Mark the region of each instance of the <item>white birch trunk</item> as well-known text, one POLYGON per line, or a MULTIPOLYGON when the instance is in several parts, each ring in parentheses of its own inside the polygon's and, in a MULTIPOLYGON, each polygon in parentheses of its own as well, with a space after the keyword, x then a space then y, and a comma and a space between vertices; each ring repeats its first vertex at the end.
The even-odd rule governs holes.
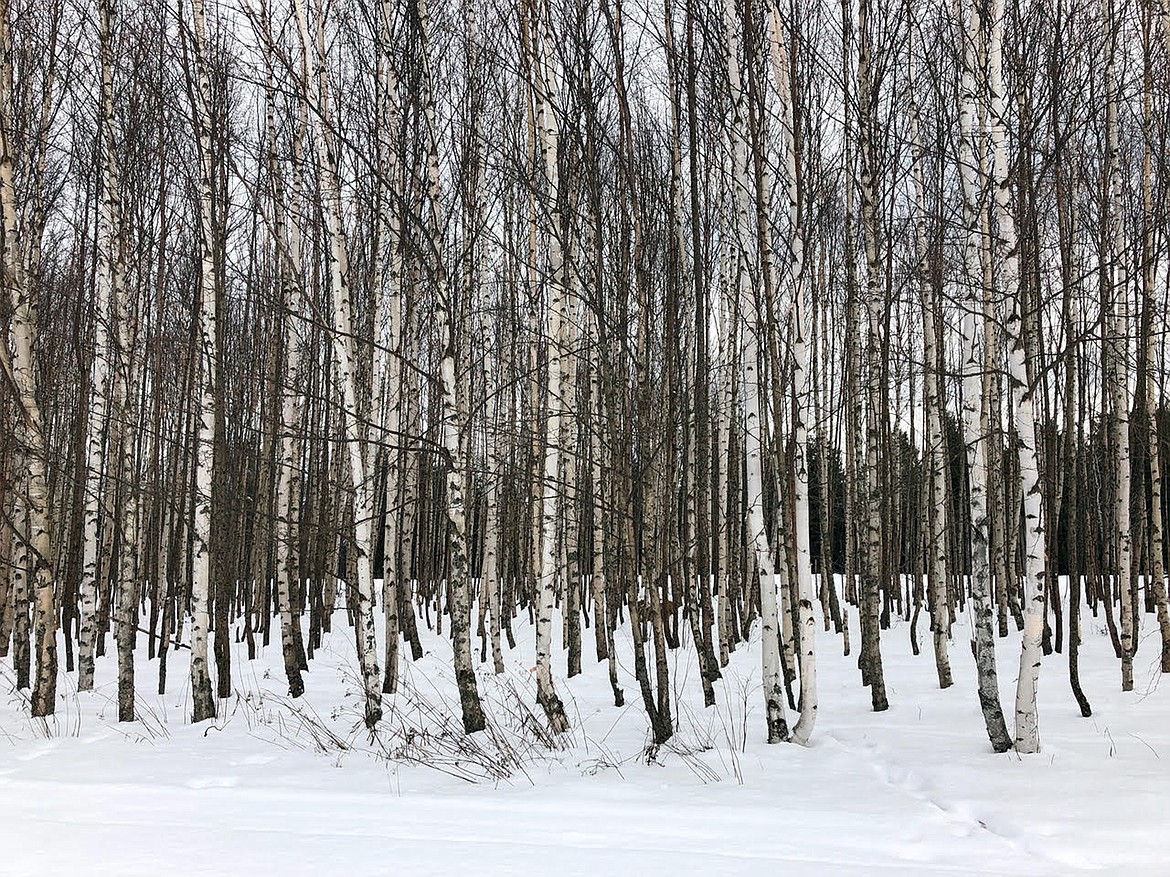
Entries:
POLYGON ((138 535, 136 486, 137 482, 136 425, 133 407, 136 402, 136 377, 134 367, 134 346, 131 331, 133 318, 125 284, 125 266, 122 247, 121 196, 115 137, 112 72, 112 29, 116 15, 115 0, 104 0, 99 11, 103 41, 101 74, 103 189, 101 201, 100 260, 105 262, 103 283, 108 284, 105 293, 107 312, 115 328, 116 354, 110 413, 108 460, 110 471, 116 471, 120 497, 120 513, 112 516, 111 525, 119 528, 120 548, 115 570, 115 591, 118 605, 116 630, 119 690, 119 721, 134 721, 134 671, 133 650, 136 642, 138 585, 137 578, 138 535))
POLYGON ((960 150, 959 157, 965 231, 964 257, 966 293, 966 312, 962 321, 963 344, 962 365, 962 414, 969 482, 969 506, 971 550, 970 605, 973 650, 976 658, 979 697, 989 738, 996 752, 1006 751, 1012 746, 1001 707, 995 656, 995 639, 991 624, 990 573, 987 504, 987 441, 982 423, 984 363, 979 354, 978 341, 982 334, 983 296, 982 231, 980 221, 979 191, 980 163, 976 155, 976 54, 973 47, 981 28, 975 3, 964 3, 964 57, 961 83, 960 150))
MULTIPOLYGON (((344 227, 335 140, 331 125, 322 14, 318 8, 316 18, 316 73, 312 96, 313 141, 318 165, 318 182, 328 242, 327 261, 334 320, 331 337, 338 382, 342 390, 344 443, 353 493, 353 510, 357 575, 357 606, 355 610, 355 636, 365 698, 365 723, 370 729, 382 718, 381 681, 373 613, 373 518, 372 485, 367 466, 367 450, 361 423, 356 354, 353 331, 351 291, 349 282, 348 249, 344 227)), ((307 59, 312 51, 304 8, 301 0, 292 0, 303 52, 307 59)), ((306 93, 311 86, 305 82, 306 93)))
POLYGON ((882 316, 885 305, 881 282, 878 246, 879 227, 873 139, 873 106, 869 12, 869 0, 860 0, 858 16, 860 39, 857 75, 858 80, 859 154, 861 159, 860 192, 866 272, 865 300, 868 328, 868 341, 865 360, 867 374, 865 455, 867 477, 865 511, 866 534, 860 605, 862 640, 861 665, 864 679, 871 689, 871 700, 874 711, 885 711, 888 705, 880 647, 881 583, 878 578, 882 565, 882 507, 879 444, 883 430, 879 382, 881 378, 882 316))
POLYGON ((734 0, 723 0, 723 20, 727 58, 727 72, 734 117, 731 128, 735 229, 739 250, 736 290, 744 316, 741 388, 745 410, 745 450, 747 477, 748 527, 754 548, 759 579, 762 629, 762 672, 768 744, 786 741, 789 735, 784 700, 784 683, 781 662, 777 590, 771 551, 764 515, 762 464, 762 430, 759 369, 759 338, 763 325, 751 272, 752 234, 749 227, 750 196, 749 157, 743 130, 745 123, 738 54, 738 39, 734 0))
POLYGON ((217 346, 216 302, 217 274, 213 252, 214 240, 212 203, 214 171, 211 153, 210 89, 207 71, 206 46, 206 26, 203 0, 193 0, 195 48, 194 57, 195 79, 193 116, 198 138, 200 177, 200 299, 197 319, 200 345, 200 368, 198 419, 199 423, 195 457, 195 495, 193 576, 191 595, 193 613, 190 669, 193 701, 193 721, 198 722, 215 717, 216 707, 212 692, 208 664, 211 514, 214 451, 216 432, 214 408, 217 346))
MULTIPOLYGON (((729 491, 732 412, 736 409, 739 382, 734 370, 734 350, 740 330, 734 303, 736 284, 737 259, 728 234, 720 234, 725 242, 721 254, 721 270, 724 280, 724 294, 720 300, 723 330, 720 334, 717 360, 724 365, 720 388, 717 415, 717 440, 719 481, 718 512, 718 563, 717 568, 718 612, 721 667, 727 667, 739 636, 733 625, 730 567, 730 524, 731 500, 729 491)), ((726 232, 725 224, 721 221, 721 232, 726 232)))
POLYGON ((813 608, 816 592, 812 574, 808 474, 808 411, 812 403, 809 358, 809 327, 804 228, 800 214, 794 113, 789 74, 789 61, 778 4, 772 0, 769 12, 772 67, 782 109, 782 129, 786 194, 785 205, 789 236, 790 255, 789 276, 793 295, 792 314, 793 379, 795 391, 793 410, 794 456, 794 493, 793 497, 799 622, 801 713, 792 731, 793 741, 804 745, 808 743, 814 728, 818 709, 816 676, 815 623, 813 608))
POLYGON ((548 246, 548 345, 546 419, 540 538, 540 558, 536 639, 536 672, 537 696, 555 733, 568 730, 569 724, 553 682, 551 666, 551 633, 557 581, 556 555, 559 454, 563 406, 562 391, 562 363, 568 303, 561 239, 561 215, 559 207, 558 145, 559 131, 553 108, 555 99, 552 68, 545 54, 543 21, 538 11, 531 23, 532 68, 536 107, 536 127, 549 223, 548 246))
POLYGON ((932 636, 939 686, 944 689, 952 685, 952 677, 948 653, 949 609, 946 596, 947 572, 945 537, 947 516, 945 439, 942 426, 938 363, 939 355, 935 326, 937 304, 930 276, 926 230, 926 187, 916 79, 917 59, 913 28, 911 28, 908 56, 909 69, 910 125, 915 212, 914 226, 916 269, 922 309, 924 346, 923 385, 923 406, 927 429, 926 454, 931 512, 927 522, 928 591, 932 636))
POLYGON ((471 651, 470 624, 470 564, 467 543, 467 520, 465 486, 467 482, 467 463, 460 434, 465 412, 460 407, 461 389, 457 379, 454 294, 442 257, 441 188, 436 113, 427 44, 428 20, 425 0, 417 0, 423 65, 424 113, 426 123, 428 194, 430 204, 429 231, 436 286, 435 326, 439 334, 442 354, 440 370, 442 420, 441 441, 449 462, 446 479, 451 557, 449 584, 450 589, 454 670, 460 697, 464 728, 469 733, 482 730, 486 724, 478 693, 471 651))
POLYGON ((284 313, 281 322, 283 361, 281 365, 281 404, 276 507, 277 578, 277 610, 279 617, 282 654, 290 697, 299 697, 304 691, 300 651, 299 618, 293 614, 292 596, 298 574, 299 510, 296 501, 295 480, 300 467, 300 403, 298 387, 301 378, 300 359, 300 337, 294 326, 302 310, 301 214, 303 193, 300 181, 303 167, 307 112, 304 102, 298 102, 298 122, 293 137, 293 182, 289 199, 291 221, 286 222, 284 178, 277 152, 277 137, 275 119, 275 80, 270 56, 266 53, 267 76, 266 115, 275 239, 284 313))
POLYGON ((1106 343, 1106 381, 1109 410, 1114 487, 1113 496, 1117 582, 1120 599, 1120 632, 1122 691, 1133 690, 1133 658, 1136 647, 1139 616, 1132 579, 1133 553, 1130 513, 1131 485, 1131 466, 1128 380, 1129 376, 1126 247, 1118 122, 1119 88, 1117 58, 1120 25, 1115 16, 1114 3, 1109 3, 1109 53, 1106 69, 1106 146, 1105 191, 1109 214, 1107 225, 1109 235, 1104 324, 1106 343))
POLYGON ((373 384, 376 395, 372 409, 383 419, 385 433, 393 444, 386 452, 386 477, 382 599, 385 625, 385 664, 383 692, 396 692, 399 661, 400 609, 398 599, 399 583, 401 474, 404 457, 401 448, 403 389, 401 353, 403 306, 401 292, 402 263, 400 213, 395 201, 401 196, 398 149, 395 140, 400 126, 399 83, 393 65, 392 25, 395 12, 392 4, 382 0, 379 36, 381 44, 377 62, 375 83, 379 118, 377 137, 378 196, 377 239, 380 249, 377 255, 376 314, 377 342, 374 355, 373 384))
POLYGON ((108 0, 99 7, 99 48, 101 63, 101 87, 99 100, 101 149, 103 157, 102 195, 100 199, 97 262, 94 291, 94 346, 86 440, 86 481, 83 520, 82 572, 79 583, 80 627, 78 642, 78 688, 82 691, 92 690, 94 683, 94 667, 97 632, 98 588, 101 543, 99 526, 105 480, 104 476, 106 461, 104 442, 109 420, 109 386, 113 355, 111 339, 114 257, 114 205, 111 200, 111 167, 114 162, 112 80, 112 37, 113 1, 108 0))
MULTIPOLYGON (((0 0, 0 123, 0 203, 4 232, 0 265, 11 308, 10 325, 13 356, 7 364, 15 391, 19 424, 16 432, 23 440, 25 471, 23 508, 27 516, 23 533, 18 533, 19 554, 31 560, 35 603, 36 675, 30 711, 35 718, 54 713, 57 676, 55 590, 52 562, 51 520, 47 482, 47 449, 39 403, 36 373, 36 310, 24 253, 20 252, 21 232, 14 179, 11 109, 15 101, 13 86, 13 50, 8 26, 9 8, 8 0, 0 0)), ((16 573, 22 574, 28 567, 26 562, 16 573)), ((22 600, 16 607, 21 612, 25 604, 22 600)))
MULTIPOLYGON (((1147 366, 1145 391, 1148 422, 1144 425, 1149 451, 1150 537, 1151 569, 1161 644, 1161 672, 1170 672, 1170 605, 1167 598, 1164 557, 1164 523, 1162 509, 1163 488, 1160 455, 1160 440, 1158 413, 1161 394, 1161 379, 1154 376, 1160 337, 1153 327, 1154 315, 1159 311, 1154 289, 1158 262, 1147 257, 1143 278, 1144 307, 1151 316, 1145 340, 1147 366)), ((1151 254, 1156 236, 1153 219, 1155 215, 1153 187, 1154 183, 1152 145, 1147 144, 1144 159, 1143 192, 1144 220, 1147 224, 1145 256, 1151 254)), ((1165 47, 1170 49, 1170 0, 1161 0, 1160 9, 1165 47)), ((1152 83, 1144 90, 1145 118, 1152 125, 1152 83)))
POLYGON ((1039 752, 1040 743, 1036 696, 1039 674, 1044 616, 1044 594, 1046 550, 1041 513, 1042 509, 1036 443, 1033 389, 1028 382, 1019 282, 1018 244, 1011 204, 1011 185, 1008 172, 1002 55, 1005 12, 1003 0, 992 0, 990 11, 990 32, 988 44, 989 110, 996 220, 998 232, 994 250, 1001 266, 1000 283, 1007 306, 1006 333, 1009 345, 1008 365, 1018 444, 1018 458, 1024 510, 1025 569, 1024 584, 1025 624, 1022 639, 1019 677, 1017 681, 1015 747, 1021 753, 1039 752))

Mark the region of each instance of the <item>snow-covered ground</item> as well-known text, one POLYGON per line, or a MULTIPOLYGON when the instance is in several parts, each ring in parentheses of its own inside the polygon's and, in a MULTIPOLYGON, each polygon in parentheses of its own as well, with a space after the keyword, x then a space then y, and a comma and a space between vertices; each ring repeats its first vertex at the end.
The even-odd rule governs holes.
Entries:
MULTIPOLYGON (((930 650, 911 656, 907 624, 898 623, 882 637, 890 711, 874 715, 852 658, 841 656, 840 638, 819 633, 821 708, 812 746, 763 745, 758 641, 737 650, 717 689, 718 706, 705 711, 692 652, 671 656, 678 735, 652 756, 627 634, 619 634, 618 650, 627 707, 613 708, 605 664, 594 664, 587 630, 584 675, 566 682, 559 652, 557 681, 575 727, 555 750, 541 744, 533 697, 531 628, 517 618, 518 650, 509 654, 503 679, 479 667, 490 730, 469 740, 461 734, 447 641, 429 634, 425 659, 412 666, 375 739, 362 728, 352 637, 341 614, 306 678, 307 696, 295 702, 286 699, 277 640, 249 663, 243 645, 235 646, 235 697, 221 703, 218 721, 191 726, 186 650, 171 654, 166 696, 156 696, 157 665, 138 650, 139 723, 117 724, 114 657, 98 660, 98 690, 79 695, 73 677, 62 674, 58 715, 46 723, 28 719, 25 697, 12 690, 11 659, 0 660, 0 875, 337 875, 884 874, 1064 874, 1081 869, 1134 874, 1170 874, 1166 813, 1170 804, 1170 682, 1157 674, 1157 628, 1148 617, 1135 666, 1136 692, 1124 695, 1104 625, 1086 617, 1081 675, 1095 715, 1082 720, 1069 691, 1065 655, 1047 658, 1041 674, 1041 755, 991 754, 981 722, 965 625, 957 625, 951 652, 956 685, 939 691, 930 650)), ((1019 638, 998 641, 1004 707, 1011 717, 1019 638)))

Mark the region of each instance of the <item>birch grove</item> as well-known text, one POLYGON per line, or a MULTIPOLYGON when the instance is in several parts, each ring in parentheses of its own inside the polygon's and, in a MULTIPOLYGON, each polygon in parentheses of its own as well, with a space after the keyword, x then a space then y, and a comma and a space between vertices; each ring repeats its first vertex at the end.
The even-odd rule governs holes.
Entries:
POLYGON ((144 666, 165 692, 169 657, 189 648, 191 720, 221 717, 257 653, 279 647, 291 700, 313 687, 314 654, 345 636, 353 657, 354 727, 391 734, 428 629, 449 641, 450 678, 425 681, 456 699, 463 734, 496 733, 488 681, 521 670, 533 722, 555 747, 593 705, 574 701, 572 679, 593 661, 606 666, 614 706, 646 713, 648 757, 679 734, 684 688, 714 711, 733 693, 723 677, 735 650, 760 643, 750 733, 770 742, 814 742, 833 706, 816 673, 828 649, 851 656, 876 714, 902 702, 882 646, 904 636, 951 697, 977 699, 985 727, 966 730, 994 752, 1041 750, 1037 694, 1050 656, 1068 661, 1071 702, 1092 715, 1077 665, 1087 636, 1108 636, 1123 692, 1137 689, 1149 659, 1170 673, 1166 392, 1170 181, 1165 160, 1170 109, 1170 7, 1109 1, 1033 5, 703 0, 670 3, 462 0, 193 0, 189 3, 0 0, 0 645, 33 716, 53 716, 66 689, 91 698, 116 679, 119 721, 140 720, 144 666), (1013 730, 1005 719, 996 657, 1018 666, 1013 730), (955 630, 969 631, 977 678, 962 679, 955 630))

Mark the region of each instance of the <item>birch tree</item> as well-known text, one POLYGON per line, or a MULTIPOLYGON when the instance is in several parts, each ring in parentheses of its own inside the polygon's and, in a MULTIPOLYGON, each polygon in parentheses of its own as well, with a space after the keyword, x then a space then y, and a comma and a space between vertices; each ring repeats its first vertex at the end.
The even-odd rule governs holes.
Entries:
POLYGON ((967 460, 971 557, 970 592, 972 646, 976 661, 979 697, 988 736, 996 752, 1006 751, 1011 745, 1001 708, 995 654, 995 639, 991 624, 990 565, 986 495, 987 482, 986 439, 980 418, 983 395, 983 366, 977 347, 982 328, 980 319, 983 312, 983 270, 981 260, 982 237, 979 221, 980 180, 977 139, 976 48, 982 26, 977 4, 963 4, 960 135, 959 168, 963 200, 965 313, 962 323, 963 340, 962 417, 967 460))
POLYGON ((866 306, 868 337, 865 361, 868 374, 868 390, 865 401, 866 423, 866 469, 867 473, 865 522, 866 542, 861 601, 862 655, 863 678, 871 690, 871 701, 875 712, 888 709, 880 647, 880 593, 881 511, 880 480, 881 396, 878 384, 880 379, 881 319, 884 303, 880 275, 878 210, 875 167, 872 44, 869 0, 861 0, 858 9, 859 48, 857 68, 859 183, 866 275, 866 306))
POLYGON ((198 147, 199 177, 200 281, 198 289, 196 317, 199 345, 198 392, 198 433, 195 443, 195 510, 193 528, 195 544, 191 593, 192 607, 191 660, 190 667, 193 707, 192 721, 199 722, 215 717, 216 711, 208 668, 209 606, 211 571, 212 486, 216 432, 215 402, 218 358, 216 291, 219 281, 215 256, 213 204, 215 170, 211 150, 211 99, 207 68, 207 30, 203 0, 192 0, 193 26, 192 71, 187 80, 198 147))
POLYGON ((461 393, 456 369, 458 340, 453 318, 458 302, 443 260, 441 208, 442 198, 437 120, 427 38, 429 25, 425 0, 415 0, 413 10, 419 35, 427 157, 429 247, 436 299, 433 317, 440 341, 441 440, 447 461, 447 514, 450 524, 449 546, 451 555, 450 578, 452 629, 455 673, 460 697, 464 729, 469 733, 483 729, 486 723, 479 697, 472 660, 470 630, 470 565, 467 536, 466 487, 466 458, 459 434, 468 413, 460 408, 461 393))
POLYGON ((753 236, 749 228, 750 193, 748 148, 743 133, 745 108, 739 67, 739 44, 734 2, 725 0, 722 8, 728 82, 732 111, 730 130, 733 198, 734 234, 737 247, 734 257, 734 290, 744 314, 742 369, 738 383, 745 413, 745 453, 747 472, 748 527, 754 550, 759 583, 762 621, 762 656, 764 697, 768 743, 787 741, 789 733, 783 697, 784 693, 780 654, 780 637, 776 587, 771 550, 764 515, 762 459, 761 384, 759 377, 759 337, 763 331, 763 321, 759 312, 758 293, 752 278, 753 261, 750 257, 753 236))
POLYGON ((1019 283, 1019 258, 1008 166, 1003 69, 1004 6, 1001 0, 994 0, 989 8, 988 35, 988 114, 993 168, 992 181, 995 197, 994 209, 997 233, 994 242, 994 255, 1000 269, 999 282, 1007 309, 1005 331, 1008 342, 1008 369, 1017 438, 1018 467, 1023 499, 1025 618, 1016 696, 1015 749, 1024 753, 1039 751, 1040 744, 1036 697, 1040 662, 1040 642, 1043 630, 1046 552, 1041 515, 1041 490, 1036 448, 1037 436, 1034 409, 1034 386, 1029 381, 1022 305, 1019 283))
POLYGON ((1112 491, 1116 573, 1116 590, 1120 597, 1120 632, 1122 691, 1133 690, 1133 658, 1136 647, 1138 616, 1135 584, 1132 580, 1133 551, 1130 510, 1131 500, 1131 479, 1128 323, 1126 248, 1124 229, 1118 112, 1120 82, 1117 68, 1120 24, 1113 0, 1107 0, 1108 52, 1105 76, 1106 100, 1106 146, 1103 205, 1108 217, 1104 225, 1106 237, 1103 248, 1106 264, 1103 272, 1105 279, 1103 326, 1105 342, 1102 361, 1107 372, 1103 377, 1108 396, 1113 478, 1112 491))
POLYGON ((365 698, 365 723, 372 729, 382 717, 381 680, 374 623, 373 544, 373 483, 369 470, 369 454, 360 420, 359 395, 347 238, 344 226, 335 132, 332 125, 322 7, 315 8, 315 40, 311 42, 304 5, 300 0, 292 0, 303 55, 313 58, 314 77, 305 83, 305 99, 309 102, 317 169, 317 179, 328 244, 327 267, 333 310, 332 348, 342 392, 344 444, 353 495, 354 547, 357 557, 357 596, 355 635, 365 698))
POLYGON ((790 238, 789 269, 792 298, 794 400, 793 404, 794 476, 793 497, 799 618, 801 713, 793 729, 793 741, 807 745, 814 727, 818 707, 816 681, 815 620, 813 610, 815 591, 812 572, 809 520, 808 434, 807 417, 811 404, 808 302, 805 259, 805 235, 802 221, 797 161, 796 122, 790 83, 788 55, 778 3, 773 0, 769 10, 771 62, 782 113, 781 123, 786 191, 785 206, 790 238))
POLYGON ((0 268, 11 308, 10 326, 12 354, 9 359, 6 344, 4 370, 13 388, 19 420, 18 428, 23 450, 24 475, 21 507, 25 527, 14 536, 18 546, 18 572, 23 576, 31 563, 35 619, 36 667, 30 710, 34 718, 49 715, 55 710, 57 675, 57 622, 53 568, 52 521, 47 481, 48 451, 41 408, 38 399, 36 354, 38 338, 36 293, 28 268, 29 248, 35 248, 35 229, 30 240, 27 234, 34 223, 24 223, 23 236, 14 177, 13 115, 16 102, 12 60, 13 54, 9 1, 0 0, 0 213, 3 223, 3 245, 0 268))
POLYGON ((103 0, 98 11, 100 73, 98 115, 102 174, 98 260, 94 289, 93 320, 93 355, 86 441, 87 446, 82 575, 79 585, 80 612, 78 689, 83 691, 92 690, 94 683, 94 665, 97 635, 98 585, 101 546, 99 531, 106 479, 105 435, 109 427, 110 374, 113 358, 111 331, 115 273, 119 267, 116 253, 117 170, 114 132, 112 31, 116 8, 113 0, 103 0))
POLYGON ((912 20, 909 25, 908 63, 909 115, 912 162, 911 176, 914 192, 914 215, 915 271, 920 293, 923 325, 923 389, 922 404, 926 421, 926 452, 930 512, 927 522, 927 577, 932 636, 939 687, 945 689, 953 684, 948 651, 949 607, 946 596, 948 570, 945 543, 947 499, 946 492, 946 461, 938 368, 939 352, 936 334, 937 305, 928 262, 928 245, 926 233, 926 185, 924 165, 925 160, 917 93, 917 48, 915 42, 916 25, 912 20))
POLYGON ((563 704, 556 691, 551 672, 551 632, 557 580, 556 546, 561 422, 563 416, 562 363, 568 308, 561 228, 558 158, 559 134, 554 108, 553 72, 545 51, 545 11, 539 3, 525 4, 534 102, 536 106, 536 130, 541 160, 539 165, 548 221, 547 254, 548 292, 548 349, 543 478, 541 505, 540 549, 536 642, 536 669, 537 697, 554 732, 564 732, 569 726, 563 704))

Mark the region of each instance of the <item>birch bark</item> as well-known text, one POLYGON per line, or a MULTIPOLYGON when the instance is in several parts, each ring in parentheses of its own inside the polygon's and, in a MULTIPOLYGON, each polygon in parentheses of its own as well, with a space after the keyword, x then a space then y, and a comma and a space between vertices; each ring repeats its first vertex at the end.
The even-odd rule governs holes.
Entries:
POLYGON ((1117 589, 1120 597, 1120 634, 1122 691, 1133 690, 1133 658, 1137 643, 1137 625, 1139 618, 1133 581, 1133 550, 1130 513, 1131 479, 1128 325, 1127 282, 1125 259, 1126 247, 1118 122, 1119 84, 1117 65, 1119 28, 1114 1, 1107 3, 1109 23, 1109 53, 1105 72, 1107 98, 1106 118, 1105 200, 1108 211, 1105 248, 1108 261, 1106 279, 1104 325, 1106 349, 1104 359, 1108 373, 1105 377, 1109 407, 1110 446, 1112 451, 1113 513, 1117 589))
POLYGON ((988 540, 987 493, 987 443, 981 421, 984 367, 978 351, 983 303, 982 231, 980 225, 979 192, 979 161, 976 156, 976 60, 974 47, 981 29, 977 5, 972 2, 963 5, 963 63, 961 83, 960 152, 959 156, 965 230, 964 254, 966 294, 966 312, 963 319, 962 413, 969 483, 969 507, 971 550, 970 598, 973 649, 976 660, 979 698, 989 738, 996 752, 1005 751, 1012 747, 1000 703, 990 593, 990 560, 988 540))
POLYGON ((98 587, 101 542, 99 528, 105 483, 105 436, 109 423, 109 388, 113 356, 111 336, 114 260, 114 221, 110 166, 114 163, 112 80, 113 56, 111 43, 114 8, 114 0, 103 0, 99 8, 99 50, 100 60, 99 133, 103 159, 102 196, 100 201, 97 264, 94 291, 94 345, 87 430, 86 482, 83 518, 83 554, 81 579, 79 583, 80 612, 78 689, 82 691, 93 690, 97 631, 98 587))
POLYGON ((740 385, 745 413, 745 450, 747 477, 748 527, 754 549, 759 580, 762 621, 762 658, 763 688, 768 743, 784 742, 789 736, 784 701, 784 684, 781 661, 777 591, 770 545, 764 517, 762 457, 762 434, 759 368, 759 336, 764 330, 758 307, 758 296, 751 277, 751 251, 753 236, 749 228, 750 193, 749 160, 743 122, 744 106, 739 65, 739 44, 734 0, 723 0, 724 37, 727 54, 727 72, 733 115, 730 134, 733 175, 735 235, 738 244, 735 294, 740 300, 745 317, 740 385))
POLYGON ((373 728, 382 717, 381 686, 373 612, 373 516, 372 483, 368 469, 368 450, 362 434, 356 354, 354 338, 347 241, 343 221, 335 135, 331 125, 331 113, 326 68, 326 51, 321 8, 317 8, 315 49, 311 43, 302 0, 292 0, 303 53, 307 58, 315 54, 315 75, 310 98, 310 82, 305 82, 306 99, 312 101, 311 114, 313 141, 318 167, 318 184, 328 242, 327 261, 334 320, 331 337, 338 382, 342 389, 344 444, 353 494, 352 501, 357 573, 355 620, 355 636, 365 698, 365 720, 367 727, 373 728))
POLYGON ((816 675, 815 624, 813 608, 816 592, 812 576, 809 499, 807 414, 812 404, 810 383, 808 298, 805 257, 805 234, 802 220, 797 162, 796 122, 790 82, 789 60, 778 3, 773 0, 769 8, 771 61, 782 112, 781 120, 785 178, 785 207, 789 236, 789 280, 792 296, 794 402, 793 407, 794 474, 793 492, 799 632, 801 713, 793 729, 793 742, 807 744, 814 729, 818 707, 816 675))
POLYGON ((946 491, 946 468, 938 369, 939 353, 935 330, 937 308, 928 261, 928 243, 926 235, 926 187, 922 138, 916 79, 917 57, 912 24, 908 49, 910 129, 915 210, 914 230, 916 269, 922 313, 924 346, 923 383, 923 407, 927 424, 926 460, 931 512, 927 519, 928 591, 935 659, 940 689, 950 687, 952 679, 948 650, 949 608, 946 598, 947 580, 946 548, 945 544, 947 500, 946 491))
POLYGON ((117 12, 115 0, 102 0, 99 10, 99 52, 101 56, 101 117, 102 185, 98 284, 106 288, 96 296, 107 305, 104 316, 114 327, 112 352, 108 331, 105 341, 114 366, 107 457, 109 471, 116 472, 119 496, 118 513, 110 516, 109 525, 118 528, 119 557, 112 560, 116 582, 119 721, 134 721, 134 667, 133 654, 137 630, 137 563, 138 535, 136 521, 138 512, 135 491, 137 466, 134 403, 136 395, 131 309, 125 286, 125 261, 123 256, 121 197, 113 97, 113 29, 117 12))
MULTIPOLYGON (((1170 673, 1170 604, 1167 593, 1164 556, 1164 519, 1162 505, 1163 490, 1158 413, 1161 396, 1161 381, 1157 376, 1159 336, 1154 327, 1159 305, 1154 291, 1158 261, 1153 256, 1157 234, 1155 220, 1152 98, 1153 82, 1152 62, 1148 56, 1143 93, 1143 120, 1148 132, 1144 157, 1143 188, 1144 229, 1143 240, 1143 282, 1144 336, 1146 365, 1144 390, 1148 455, 1150 502, 1150 563, 1161 643, 1160 667, 1163 673, 1170 673)), ((1170 50, 1170 0, 1161 0, 1160 9, 1166 48, 1170 50)))
POLYGON ((859 43, 857 78, 858 100, 858 141, 861 170, 859 186, 866 267, 866 291, 865 298, 869 339, 866 358, 868 381, 865 446, 867 475, 865 520, 866 534, 860 605, 862 641, 861 658, 863 677, 871 689, 871 700, 874 712, 888 709, 880 647, 880 629, 882 528, 881 463, 879 448, 882 432, 880 380, 881 360, 882 315, 885 304, 881 289, 878 235, 878 209, 875 174, 871 29, 869 21, 870 0, 860 0, 858 17, 859 43))
POLYGON ((441 430, 443 448, 447 457, 447 513, 450 524, 450 558, 449 583, 455 675, 460 696, 464 728, 469 733, 482 730, 486 724, 478 693, 471 651, 470 623, 470 564, 467 547, 466 482, 466 461, 460 436, 461 429, 460 392, 456 371, 455 295, 442 257, 441 188, 437 125, 428 51, 428 18, 425 0, 415 0, 423 63, 424 113, 426 127, 430 249, 434 265, 436 292, 434 322, 440 338, 441 430))
POLYGON ((1036 700, 1044 619, 1044 597, 1046 550, 1041 513, 1041 500, 1032 386, 1028 381, 1026 339, 1022 324, 1022 307, 1019 273, 1018 243, 1011 206, 1012 192, 1008 172, 1002 53, 1005 12, 1003 0, 992 0, 989 11, 988 67, 989 87, 988 117, 990 126, 997 235, 994 242, 995 258, 999 262, 1002 293, 1008 309, 1006 317, 1006 336, 1008 340, 1008 366, 1017 435, 1019 474, 1023 499, 1025 567, 1024 586, 1024 625, 1016 699, 1015 749, 1020 753, 1039 752, 1040 742, 1036 700))
POLYGON ((197 316, 200 366, 198 422, 195 456, 195 495, 193 576, 191 594, 193 616, 190 667, 193 703, 193 721, 198 722, 215 717, 216 707, 212 692, 208 663, 210 573, 211 509, 216 424, 215 411, 217 340, 216 291, 218 280, 214 252, 213 207, 215 171, 211 151, 210 87, 207 70, 206 20, 203 0, 192 0, 195 38, 193 61, 195 77, 191 92, 199 155, 200 229, 200 290, 197 316))
POLYGON ((559 131, 555 115, 552 70, 544 45, 544 25, 541 7, 535 2, 528 13, 532 16, 529 35, 536 116, 536 128, 549 224, 548 247, 548 327, 547 400, 540 538, 540 563, 536 641, 536 670, 537 696, 554 731, 558 733, 568 730, 569 724, 553 682, 551 668, 551 635, 557 576, 556 553, 559 447, 563 411, 562 388, 562 360, 568 309, 561 239, 561 221, 558 164, 559 131))
POLYGON ((376 110, 378 114, 377 149, 377 238, 376 320, 377 342, 374 355, 373 384, 376 395, 372 408, 383 420, 386 435, 393 444, 385 453, 385 521, 383 533, 383 609, 385 625, 385 665, 383 693, 396 692, 399 662, 400 616, 401 511, 402 473, 405 456, 402 448, 403 406, 402 343, 403 328, 401 216, 398 204, 402 199, 398 139, 400 127, 399 82, 392 62, 394 6, 385 0, 380 4, 379 47, 375 75, 376 110))
MULTIPOLYGON (((304 102, 299 102, 297 125, 293 135, 292 153, 293 159, 291 193, 286 201, 283 169, 277 155, 277 135, 275 117, 276 84, 270 53, 266 51, 266 120, 275 243, 280 281, 282 310, 281 329, 280 432, 276 508, 277 579, 276 603, 279 619, 282 653, 290 697, 299 697, 304 691, 299 613, 294 612, 293 595, 298 576, 299 518, 295 481, 301 462, 299 385, 302 378, 300 338, 295 325, 302 311, 301 209, 303 195, 300 182, 303 166, 307 113, 304 102), (286 203, 292 220, 286 222, 286 203)), ((265 5, 265 27, 269 24, 265 5)))
MULTIPOLYGON (((26 516, 23 534, 17 534, 17 559, 26 558, 16 574, 26 573, 31 562, 35 620, 36 670, 30 711, 34 717, 48 716, 54 712, 57 672, 55 586, 52 562, 52 522, 47 480, 47 447, 38 395, 36 370, 37 336, 35 292, 26 268, 27 254, 21 251, 22 240, 14 178, 12 133, 14 125, 13 53, 7 0, 0 0, 0 214, 4 232, 0 266, 11 309, 10 324, 13 354, 8 364, 15 392, 25 467, 23 510, 26 516)), ((17 602, 18 613, 23 611, 23 602, 17 602)))

